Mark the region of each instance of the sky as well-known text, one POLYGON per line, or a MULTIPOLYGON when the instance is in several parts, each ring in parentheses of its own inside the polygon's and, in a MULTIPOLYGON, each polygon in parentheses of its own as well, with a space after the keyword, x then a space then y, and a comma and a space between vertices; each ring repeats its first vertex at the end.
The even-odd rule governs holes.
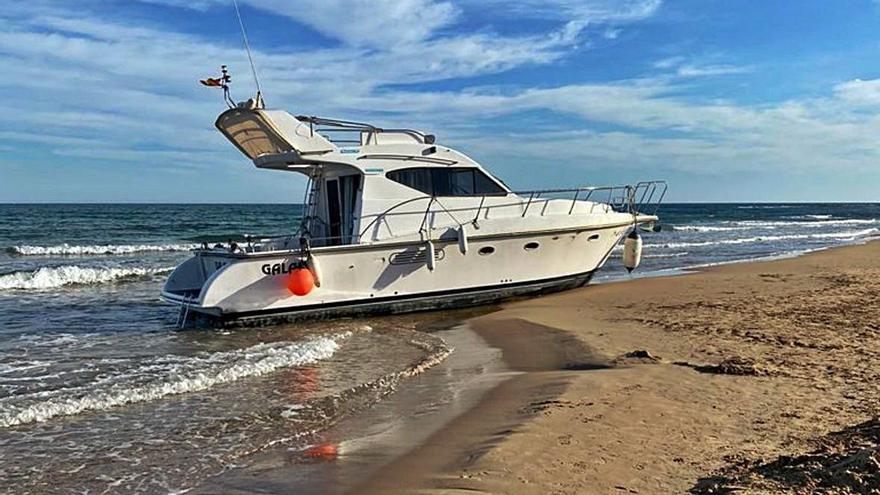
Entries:
MULTIPOLYGON (((664 179, 670 183, 669 200, 725 202, 780 201, 880 201, 880 0, 802 1, 731 0, 238 0, 253 52, 267 106, 304 114, 365 121, 384 127, 408 126, 436 134, 439 143, 464 151, 516 189, 558 188, 664 179)), ((0 0, 0 202, 300 202, 305 181, 299 174, 258 170, 214 129, 213 121, 225 108, 220 91, 200 86, 198 79, 216 75, 222 63, 231 68, 233 97, 243 101, 255 91, 231 0, 0 0)))

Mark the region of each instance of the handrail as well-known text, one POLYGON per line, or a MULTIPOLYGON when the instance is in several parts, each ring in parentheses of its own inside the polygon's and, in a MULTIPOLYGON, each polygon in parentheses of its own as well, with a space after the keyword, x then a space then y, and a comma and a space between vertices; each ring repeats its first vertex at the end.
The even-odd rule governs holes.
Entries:
POLYGON ((408 199, 394 205, 378 214, 361 217, 376 216, 356 237, 358 241, 383 218, 395 215, 423 214, 422 231, 431 207, 435 202, 458 223, 461 223, 452 215, 452 211, 477 211, 471 222, 476 222, 483 210, 525 205, 521 216, 525 217, 532 203, 539 201, 546 203, 555 198, 542 198, 541 195, 548 194, 575 193, 568 214, 572 214, 582 192, 588 195, 581 201, 587 203, 596 191, 607 191, 608 199, 604 203, 616 211, 624 210, 630 213, 640 213, 655 214, 666 193, 667 185, 666 181, 643 181, 635 185, 617 186, 594 186, 569 189, 556 189, 510 192, 504 197, 515 196, 519 201, 494 205, 484 206, 485 199, 490 196, 499 196, 486 194, 464 195, 455 197, 481 197, 480 206, 448 209, 438 202, 436 196, 427 195, 408 199), (428 200, 426 211, 394 211, 406 205, 421 200, 428 200), (626 194, 614 202, 614 191, 626 194), (650 212, 642 211, 646 208, 652 208, 650 212), (527 200, 523 199, 526 194, 530 195, 527 200), (654 201, 654 195, 658 195, 657 202, 654 201))
MULTIPOLYGON (((367 132, 371 134, 382 133, 400 133, 408 135, 412 137, 417 141, 427 144, 433 144, 433 136, 415 129, 405 128, 381 128, 368 123, 336 119, 314 116, 298 115, 295 119, 309 124, 311 133, 323 131, 328 132, 367 132), (324 126, 324 129, 317 129, 317 126, 324 126)), ((360 139, 356 140, 352 139, 338 139, 336 140, 328 138, 332 142, 363 144, 360 139)))
MULTIPOLYGON (((358 233, 350 235, 310 238, 314 246, 336 242, 345 243, 346 239, 353 243, 360 243, 364 235, 368 232, 383 218, 400 215, 423 215, 419 232, 423 233, 429 230, 428 219, 432 213, 446 213, 456 224, 471 223, 476 224, 479 219, 486 216, 490 210, 520 206, 527 212, 530 206, 542 201, 545 206, 551 201, 558 198, 541 197, 547 194, 573 193, 572 202, 567 214, 573 214, 578 203, 593 203, 588 213, 592 213, 597 205, 605 205, 616 211, 637 214, 655 215, 666 194, 668 184, 664 181, 643 181, 634 185, 618 186, 581 187, 570 189, 552 189, 512 192, 501 195, 497 194, 477 194, 457 197, 480 198, 479 206, 448 207, 440 201, 440 197, 427 195, 406 199, 388 208, 382 213, 362 217, 374 216, 371 222, 358 233), (410 211, 395 211, 404 206, 424 200, 428 201, 426 208, 410 211), (485 205, 487 197, 513 197, 514 201, 493 205, 485 205), (473 217, 463 223, 454 213, 474 212, 473 217), (607 193, 606 202, 601 202, 597 195, 607 193), (615 198, 615 193, 620 193, 621 197, 615 198), (431 209, 435 203, 439 209, 431 209)), ((283 242, 284 247, 298 245, 301 231, 290 235, 255 239, 257 245, 283 242)), ((296 251, 298 247, 291 247, 282 251, 296 251)), ((318 216, 313 218, 322 221, 318 216)), ((541 210, 542 217, 545 210, 541 210)))

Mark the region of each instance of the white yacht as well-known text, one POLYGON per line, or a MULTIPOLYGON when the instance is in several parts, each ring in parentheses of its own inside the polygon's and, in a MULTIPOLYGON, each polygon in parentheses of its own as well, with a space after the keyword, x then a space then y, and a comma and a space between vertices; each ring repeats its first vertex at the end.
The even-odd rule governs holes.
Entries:
POLYGON ((284 111, 264 109, 260 96, 222 112, 215 125, 258 168, 299 173, 308 177, 308 196, 299 232, 281 238, 251 239, 240 244, 205 246, 171 272, 161 294, 165 300, 180 305, 183 320, 196 313, 224 323, 231 320, 250 321, 413 311, 475 305, 510 297, 562 290, 585 285, 628 233, 624 257, 629 270, 637 266, 642 245, 637 233, 639 224, 656 222, 656 211, 667 186, 660 180, 619 187, 581 187, 559 190, 514 192, 465 154, 435 142, 435 136, 415 130, 382 128, 367 124, 308 116, 294 116, 284 111))

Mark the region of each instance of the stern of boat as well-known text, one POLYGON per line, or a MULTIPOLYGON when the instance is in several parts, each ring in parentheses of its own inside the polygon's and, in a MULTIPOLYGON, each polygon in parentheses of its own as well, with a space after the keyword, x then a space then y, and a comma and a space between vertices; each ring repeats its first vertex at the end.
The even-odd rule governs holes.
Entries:
POLYGON ((202 292, 211 276, 217 271, 222 268, 224 264, 215 261, 197 251, 193 256, 176 267, 169 276, 164 285, 160 297, 167 302, 178 305, 188 310, 193 310, 210 314, 217 313, 219 316, 219 311, 211 311, 211 308, 202 308, 201 303, 202 292))

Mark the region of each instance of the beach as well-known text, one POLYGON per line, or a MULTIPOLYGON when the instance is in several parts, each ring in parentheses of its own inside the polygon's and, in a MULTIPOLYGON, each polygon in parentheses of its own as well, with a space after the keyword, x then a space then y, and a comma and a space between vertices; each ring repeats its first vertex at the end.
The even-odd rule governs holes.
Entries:
POLYGON ((876 422, 880 365, 880 241, 822 251, 795 258, 718 266, 683 275, 604 284, 505 305, 498 311, 468 320, 467 324, 493 346, 500 348, 509 367, 521 372, 488 392, 477 405, 442 428, 417 448, 377 472, 352 492, 491 493, 867 493, 878 488, 878 427, 876 422))
MULTIPOLYGON (((880 224, 877 204, 665 204, 662 230, 645 234, 645 260, 633 276, 626 275, 617 249, 588 287, 543 297, 467 309, 221 329, 177 328, 177 311, 157 298, 170 269, 187 258, 194 244, 228 239, 257 221, 252 232, 268 233, 283 222, 296 222, 297 205, 3 205, 0 214, 0 328, 0 493, 41 493, 349 493, 433 491, 471 489, 497 493, 674 493, 772 482, 763 464, 821 449, 839 449, 797 461, 841 463, 864 438, 871 426, 828 436, 874 415, 876 245, 847 246, 874 237, 880 224)), ((805 471, 797 465, 771 465, 782 474, 805 471)))
POLYGON ((880 0, 845 2, 679 2, 667 0, 472 1, 40 0, 4 2, 0 15, 5 97, 0 130, 0 495, 222 495, 503 494, 880 495, 880 0))

